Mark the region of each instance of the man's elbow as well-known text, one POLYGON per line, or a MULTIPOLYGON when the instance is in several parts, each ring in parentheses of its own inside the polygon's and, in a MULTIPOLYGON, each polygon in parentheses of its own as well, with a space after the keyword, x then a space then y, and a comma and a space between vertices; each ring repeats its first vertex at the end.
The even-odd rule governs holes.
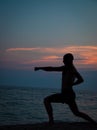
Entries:
POLYGON ((80 80, 80 83, 83 83, 84 81, 84 79, 82 77, 80 80))

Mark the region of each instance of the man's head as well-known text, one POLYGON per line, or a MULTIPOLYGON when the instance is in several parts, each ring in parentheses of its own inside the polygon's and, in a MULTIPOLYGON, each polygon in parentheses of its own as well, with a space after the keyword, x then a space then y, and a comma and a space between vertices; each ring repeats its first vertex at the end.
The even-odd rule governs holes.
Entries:
POLYGON ((72 64, 72 63, 74 59, 73 55, 70 53, 68 53, 64 55, 63 58, 63 62, 64 64, 68 64, 68 65, 72 64))

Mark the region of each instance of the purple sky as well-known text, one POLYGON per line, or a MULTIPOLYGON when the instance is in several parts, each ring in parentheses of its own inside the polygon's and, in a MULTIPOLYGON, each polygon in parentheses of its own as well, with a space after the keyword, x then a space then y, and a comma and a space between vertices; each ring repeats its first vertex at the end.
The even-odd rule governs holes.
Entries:
MULTIPOLYGON (((45 66, 49 65, 56 66, 62 65, 62 58, 65 53, 70 52, 74 54, 75 59, 74 64, 80 69, 97 70, 97 35, 96 37, 97 31, 97 0, 0 0, 0 71, 1 69, 0 77, 1 77, 0 81, 0 85, 4 84, 11 84, 10 80, 14 77, 13 81, 15 82, 11 85, 17 85, 17 79, 20 77, 21 81, 18 85, 22 86, 23 84, 22 80, 26 80, 22 78, 24 73, 32 71, 34 75, 33 68, 35 66, 45 66), (19 76, 16 79, 15 75, 17 72, 19 76), (7 80, 6 78, 7 75, 7 80)), ((27 81, 26 86, 30 82, 27 81)), ((27 77, 30 79, 30 76, 27 77)))

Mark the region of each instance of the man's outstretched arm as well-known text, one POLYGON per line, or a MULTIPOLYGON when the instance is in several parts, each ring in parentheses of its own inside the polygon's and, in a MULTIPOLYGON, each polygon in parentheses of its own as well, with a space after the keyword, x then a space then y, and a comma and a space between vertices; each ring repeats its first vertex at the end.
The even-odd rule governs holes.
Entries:
POLYGON ((62 71, 63 69, 62 65, 61 67, 35 67, 35 71, 39 70, 50 71, 62 71))

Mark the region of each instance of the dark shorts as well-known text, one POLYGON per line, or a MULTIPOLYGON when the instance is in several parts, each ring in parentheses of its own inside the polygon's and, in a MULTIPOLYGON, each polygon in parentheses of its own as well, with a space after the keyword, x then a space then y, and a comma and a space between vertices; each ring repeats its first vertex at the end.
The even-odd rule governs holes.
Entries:
POLYGON ((75 102, 75 97, 76 97, 75 93, 72 91, 67 91, 64 93, 58 93, 45 97, 47 98, 49 102, 54 103, 67 103, 68 104, 73 102, 74 100, 75 102))

